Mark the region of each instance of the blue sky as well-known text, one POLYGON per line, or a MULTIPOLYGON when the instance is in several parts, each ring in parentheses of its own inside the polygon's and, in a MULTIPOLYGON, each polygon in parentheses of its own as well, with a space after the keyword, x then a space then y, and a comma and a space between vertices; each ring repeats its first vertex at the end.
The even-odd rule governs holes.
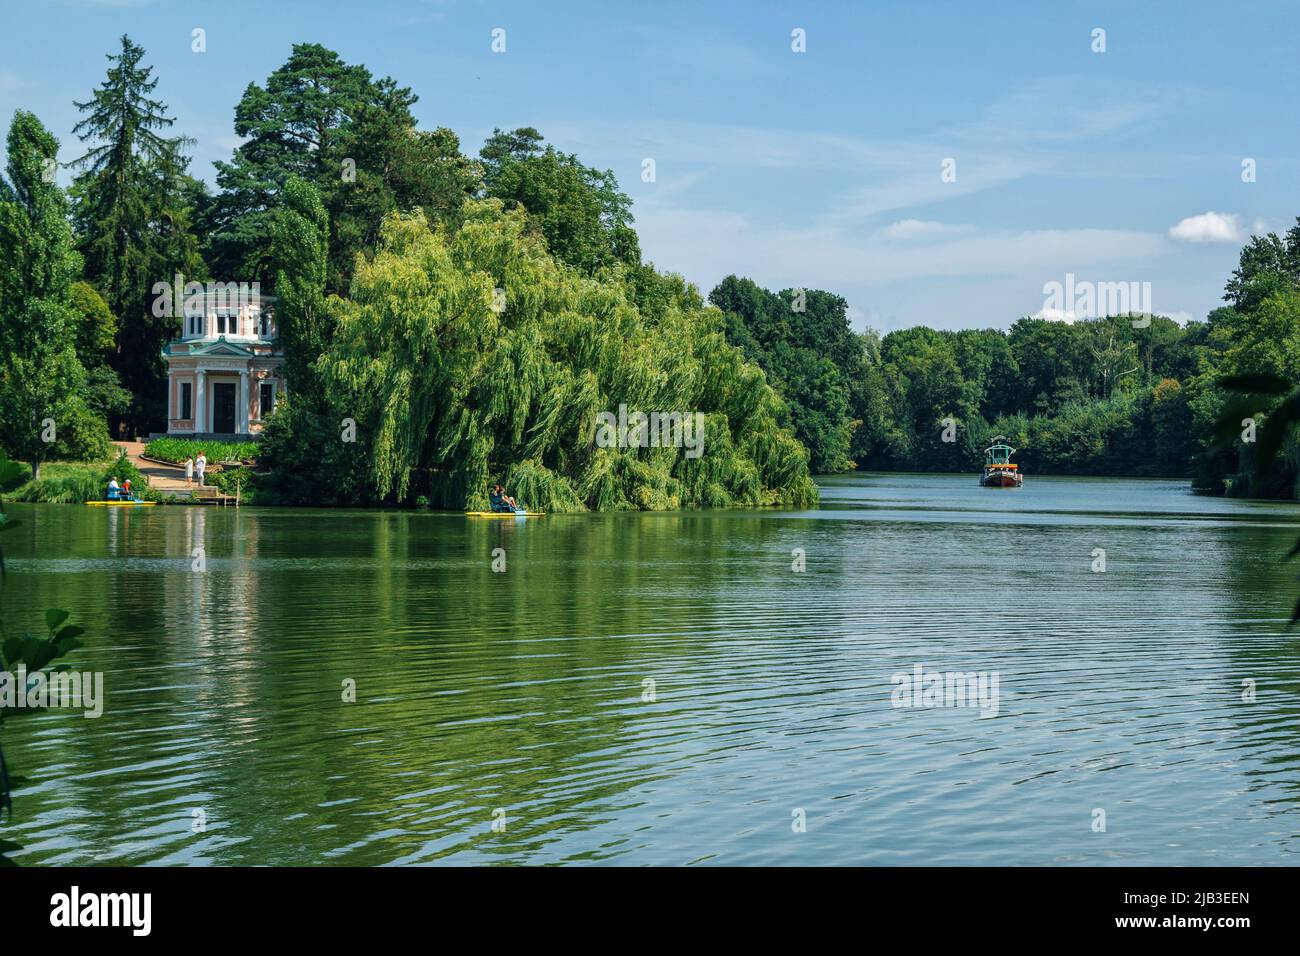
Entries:
POLYGON ((537 126, 555 145, 615 174, 631 196, 645 256, 708 289, 729 272, 750 276, 767 287, 822 287, 846 296, 856 327, 1001 327, 1044 308, 1043 286, 1052 281, 1151 282, 1153 310, 1197 320, 1217 305, 1241 244, 1251 232, 1286 230, 1300 213, 1300 126, 1296 121, 1300 8, 1294 3, 835 3, 509 3, 372 0, 202 3, 170 0, 5 0, 0 116, 6 124, 15 108, 32 109, 61 138, 63 158, 79 156, 72 100, 87 98, 123 31, 145 47, 180 132, 195 138, 193 172, 212 182, 212 162, 234 149, 233 109, 248 82, 264 82, 297 42, 317 41, 415 90, 421 127, 450 126, 473 153, 494 127, 537 126), (191 52, 191 31, 206 30, 207 53, 191 52), (505 29, 506 52, 491 52, 491 31, 505 29), (1257 181, 1242 182, 1242 159, 1256 161, 1257 181), (795 27, 806 32, 806 53, 790 49, 795 27), (940 181, 945 158, 956 160, 956 181, 940 181), (1106 52, 1092 52, 1094 28, 1105 29, 1106 52), (655 159, 656 182, 640 178, 644 158, 655 159))

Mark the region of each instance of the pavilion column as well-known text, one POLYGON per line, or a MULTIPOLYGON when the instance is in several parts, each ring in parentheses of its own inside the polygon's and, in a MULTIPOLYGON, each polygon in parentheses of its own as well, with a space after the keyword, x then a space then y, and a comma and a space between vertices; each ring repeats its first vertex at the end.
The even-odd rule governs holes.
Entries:
POLYGON ((246 367, 240 371, 239 400, 239 408, 236 425, 237 434, 247 434, 249 430, 249 372, 246 367))
POLYGON ((171 422, 175 415, 175 390, 176 384, 169 362, 168 364, 167 387, 168 392, 167 401, 167 430, 169 433, 171 426, 171 422))
POLYGON ((194 430, 198 434, 206 431, 206 412, 205 408, 206 402, 205 388, 206 370, 199 366, 195 371, 196 385, 195 389, 194 430))

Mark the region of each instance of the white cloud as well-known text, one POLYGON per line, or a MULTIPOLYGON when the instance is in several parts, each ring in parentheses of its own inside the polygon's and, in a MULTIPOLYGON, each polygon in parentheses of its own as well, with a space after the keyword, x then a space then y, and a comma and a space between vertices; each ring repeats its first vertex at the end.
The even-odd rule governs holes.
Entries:
MULTIPOLYGON (((1032 314, 1031 318, 1062 322, 1066 324, 1071 324, 1081 319, 1088 319, 1095 318, 1095 316, 1081 315, 1072 310, 1065 310, 1050 308, 1044 308, 1032 314)), ((1181 326, 1185 326, 1194 318, 1191 313, 1183 311, 1170 312, 1166 311, 1158 311, 1152 314, 1171 319, 1181 326)))
POLYGON ((1044 308, 1032 314, 1031 318, 1062 322, 1066 324, 1071 324, 1078 320, 1079 316, 1072 310, 1063 310, 1051 308, 1044 308))
POLYGON ((1239 216, 1235 214, 1223 214, 1210 211, 1203 214, 1185 218, 1168 230, 1168 235, 1174 240, 1197 243, 1224 243, 1241 241, 1242 233, 1239 216))
POLYGON ((974 226, 944 223, 910 218, 894 223, 883 230, 883 234, 888 238, 900 240, 933 239, 965 233, 973 230, 974 226))

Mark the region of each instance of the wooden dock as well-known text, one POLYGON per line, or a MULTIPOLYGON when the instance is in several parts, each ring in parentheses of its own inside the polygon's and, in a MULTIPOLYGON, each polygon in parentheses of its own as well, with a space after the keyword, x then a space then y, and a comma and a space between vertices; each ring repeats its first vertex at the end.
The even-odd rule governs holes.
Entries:
POLYGON ((208 485, 194 486, 190 498, 196 504, 225 507, 239 505, 238 497, 224 493, 217 487, 208 485))

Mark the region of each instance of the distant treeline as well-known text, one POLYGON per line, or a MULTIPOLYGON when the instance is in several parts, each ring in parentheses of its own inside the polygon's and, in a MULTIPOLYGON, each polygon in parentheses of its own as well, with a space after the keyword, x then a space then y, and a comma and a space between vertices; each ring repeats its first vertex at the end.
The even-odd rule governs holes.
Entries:
POLYGON ((1293 442, 1264 487, 1249 479, 1251 446, 1243 442, 1216 444, 1214 425, 1229 397, 1217 383, 1226 376, 1274 375, 1300 383, 1300 228, 1285 234, 1251 238, 1226 288, 1227 305, 1184 327, 1165 317, 1122 316, 1067 322, 1025 317, 1006 330, 937 330, 922 326, 887 334, 852 332, 842 297, 816 290, 766 291, 747 279, 728 277, 713 290, 709 300, 726 313, 727 338, 762 368, 787 404, 788 423, 809 452, 812 471, 881 470, 956 471, 976 469, 991 436, 1006 435, 1026 473, 1190 477, 1197 491, 1294 497, 1298 458, 1293 442))

